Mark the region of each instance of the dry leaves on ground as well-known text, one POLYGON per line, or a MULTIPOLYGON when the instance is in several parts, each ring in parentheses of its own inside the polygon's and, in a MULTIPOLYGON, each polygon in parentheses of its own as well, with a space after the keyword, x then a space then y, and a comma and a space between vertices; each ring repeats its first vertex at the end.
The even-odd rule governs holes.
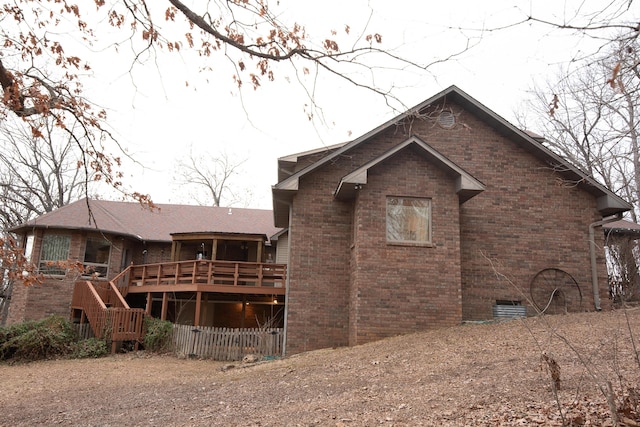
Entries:
POLYGON ((356 347, 319 350, 278 360, 253 364, 236 364, 236 369, 223 369, 226 363, 133 353, 92 360, 61 360, 10 366, 0 365, 2 384, 0 426, 61 425, 104 426, 126 425, 189 426, 223 425, 228 426, 424 426, 443 425, 508 426, 613 425, 605 395, 608 380, 611 384, 622 425, 638 425, 638 383, 640 372, 627 321, 636 340, 640 338, 640 310, 631 310, 544 317, 490 324, 470 324, 392 338, 356 347), (543 352, 557 364, 560 389, 555 392, 549 364, 542 359, 543 352))

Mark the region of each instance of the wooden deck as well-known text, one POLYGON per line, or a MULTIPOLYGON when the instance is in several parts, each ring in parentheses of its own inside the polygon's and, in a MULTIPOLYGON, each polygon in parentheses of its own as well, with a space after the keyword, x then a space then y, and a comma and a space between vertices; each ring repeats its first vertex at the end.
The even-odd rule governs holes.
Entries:
POLYGON ((137 344, 143 337, 143 320, 145 315, 149 315, 152 294, 163 293, 163 298, 161 319, 165 319, 167 312, 167 294, 178 292, 193 292, 197 295, 193 326, 200 326, 201 294, 209 292, 232 294, 247 294, 277 296, 286 295, 286 265, 268 263, 197 260, 139 265, 131 265, 108 282, 79 281, 75 284, 72 305, 72 318, 79 312, 80 322, 89 321, 95 336, 112 342, 112 352, 116 352, 116 343, 124 341, 133 341, 137 344), (147 309, 131 309, 124 298, 128 293, 137 294, 147 294, 147 309))
POLYGON ((282 264, 247 262, 194 260, 188 261, 171 262, 130 266, 117 277, 113 281, 123 295, 130 293, 169 292, 208 292, 275 295, 285 295, 286 265, 282 264))

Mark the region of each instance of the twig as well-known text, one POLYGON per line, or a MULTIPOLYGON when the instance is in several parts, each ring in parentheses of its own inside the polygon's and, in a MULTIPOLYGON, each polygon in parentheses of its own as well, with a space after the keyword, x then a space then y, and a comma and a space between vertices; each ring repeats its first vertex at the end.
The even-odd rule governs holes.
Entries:
POLYGON ((625 310, 623 310, 629 332, 630 338, 632 345, 636 362, 637 363, 639 368, 640 368, 640 356, 637 349, 633 333, 628 315, 626 308, 625 310))

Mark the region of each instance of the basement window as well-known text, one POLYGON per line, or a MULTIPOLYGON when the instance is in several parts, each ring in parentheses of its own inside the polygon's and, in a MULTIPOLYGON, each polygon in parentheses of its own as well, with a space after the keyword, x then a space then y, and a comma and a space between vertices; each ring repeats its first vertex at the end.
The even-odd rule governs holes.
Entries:
POLYGON ((526 317, 527 313, 526 306, 522 305, 522 302, 518 300, 496 300, 496 303, 493 307, 493 317, 496 319, 505 319, 522 317, 526 317))

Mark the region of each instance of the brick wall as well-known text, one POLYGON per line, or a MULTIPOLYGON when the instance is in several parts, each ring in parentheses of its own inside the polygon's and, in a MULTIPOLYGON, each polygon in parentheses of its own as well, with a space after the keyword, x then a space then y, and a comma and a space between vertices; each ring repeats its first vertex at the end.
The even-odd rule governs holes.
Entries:
POLYGON ((432 326, 458 323, 461 319, 458 209, 453 178, 444 176, 442 170, 432 166, 420 155, 412 155, 410 150, 384 164, 370 176, 371 181, 360 190, 358 201, 341 201, 334 198, 333 193, 341 177, 405 139, 391 132, 302 178, 295 198, 292 218, 290 280, 288 299, 288 351, 293 353, 310 349, 359 343, 412 330, 417 330, 432 326), (387 195, 435 197, 434 213, 443 223, 433 223, 438 245, 434 248, 386 246, 385 217, 387 195), (417 266, 424 263, 425 256, 432 256, 439 260, 447 260, 448 269, 442 275, 440 263, 417 266), (380 260, 392 260, 396 265, 386 263, 377 265, 380 260), (443 281, 424 280, 440 275, 443 281), (404 274, 398 275, 398 270, 408 265, 404 274), (408 314, 400 320, 398 310, 408 314), (354 219, 359 227, 354 235, 354 219))
POLYGON ((458 198, 455 192, 455 179, 444 172, 441 167, 427 160, 412 149, 406 149, 369 171, 367 184, 360 190, 356 201, 354 259, 350 307, 350 344, 353 345, 407 332, 425 329, 429 327, 458 324, 461 320, 461 306, 458 198), (397 196, 430 198, 432 207, 432 244, 427 246, 389 244, 386 240, 386 199, 388 195, 397 196))
POLYGON ((171 262, 171 244, 159 243, 148 243, 144 245, 139 244, 134 247, 132 251, 132 261, 136 264, 146 264, 167 262, 171 262))
MULTIPOLYGON (((43 284, 26 287, 20 284, 14 285, 7 321, 8 325, 31 320, 37 320, 52 315, 69 316, 74 285, 76 281, 81 278, 79 273, 75 271, 70 271, 63 277, 46 277, 43 284)), ((130 256, 142 253, 142 246, 138 243, 120 237, 98 234, 93 232, 47 229, 45 230, 35 230, 34 248, 32 254, 32 262, 37 264, 40 258, 43 237, 44 233, 66 234, 71 237, 69 252, 69 260, 83 262, 87 236, 108 238, 112 243, 109 261, 109 279, 121 272, 124 264, 123 257, 126 250, 130 256)), ((159 247, 163 245, 153 246, 153 254, 159 258, 163 257, 165 252, 170 253, 170 249, 164 251, 159 247)))
MULTIPOLYGON (((359 343, 391 334, 456 323, 462 320, 491 319, 493 305, 499 300, 520 301, 533 313, 529 301, 529 284, 536 273, 545 268, 560 268, 575 277, 582 292, 584 309, 593 309, 589 255, 588 232, 589 224, 600 219, 595 198, 575 183, 566 182, 548 164, 534 156, 525 145, 504 136, 459 106, 448 103, 458 120, 453 129, 440 128, 428 117, 388 129, 302 178, 293 205, 290 249, 291 253, 287 349, 289 353, 324 347, 359 343), (487 186, 486 190, 461 205, 452 193, 452 181, 419 154, 408 151, 375 169, 355 201, 338 201, 332 196, 340 178, 412 135, 416 135, 487 186), (434 197, 433 218, 434 248, 387 247, 384 238, 384 200, 387 195, 434 197)), ((601 284, 600 295, 605 307, 608 303, 603 253, 598 253, 598 272, 601 284)), ((602 248, 602 232, 596 234, 598 248, 602 248)))
MULTIPOLYGON (((69 316, 73 289, 73 283, 78 274, 71 273, 64 277, 47 278, 41 285, 25 286, 18 283, 14 286, 7 321, 7 325, 33 320, 37 320, 52 315, 69 316)), ((31 261, 37 264, 40 259, 40 252, 42 245, 43 234, 47 232, 70 235, 69 257, 71 261, 81 260, 80 253, 84 251, 85 240, 82 234, 58 230, 36 230, 31 261)))
MULTIPOLYGON (((289 351, 297 352, 323 347, 348 345, 349 248, 351 232, 351 208, 350 204, 333 200, 324 193, 337 182, 324 175, 315 174, 306 178, 301 184, 304 189, 295 196, 295 209, 291 219, 292 225, 290 235, 290 263, 298 268, 288 270, 291 286, 287 298, 288 315, 287 319, 289 351)), ((338 168, 332 168, 334 173, 339 172, 338 168)))
MULTIPOLYGON (((545 268, 560 268, 575 277, 582 292, 584 309, 593 309, 589 253, 588 231, 590 223, 602 219, 596 208, 596 199, 575 183, 564 181, 552 166, 532 156, 525 148, 497 133, 484 123, 458 106, 450 105, 458 116, 458 126, 447 131, 422 120, 414 125, 414 132, 426 136, 426 141, 486 185, 486 190, 461 206, 461 232, 463 317, 466 321, 492 318, 492 307, 496 300, 517 300, 528 306, 529 314, 535 312, 528 303, 530 282, 536 273, 545 268), (509 280, 498 279, 495 272, 505 275, 509 280)), ((607 304, 606 273, 603 252, 598 252, 598 263, 602 301, 607 304)), ((598 248, 603 248, 603 236, 599 231, 596 236, 598 248)))

